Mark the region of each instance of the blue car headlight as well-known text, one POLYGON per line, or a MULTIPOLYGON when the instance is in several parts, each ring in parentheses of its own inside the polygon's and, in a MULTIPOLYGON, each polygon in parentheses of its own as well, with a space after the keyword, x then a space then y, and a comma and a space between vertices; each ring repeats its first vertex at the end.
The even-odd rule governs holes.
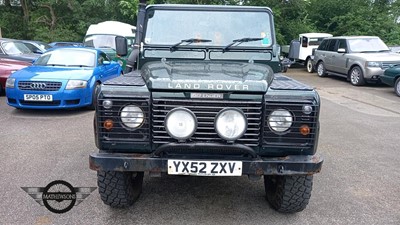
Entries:
POLYGON ((15 86, 15 78, 8 78, 6 81, 6 86, 5 84, 6 88, 14 88, 15 86))
POLYGON ((87 84, 87 81, 83 80, 69 80, 67 84, 66 89, 67 90, 75 89, 86 88, 87 84))

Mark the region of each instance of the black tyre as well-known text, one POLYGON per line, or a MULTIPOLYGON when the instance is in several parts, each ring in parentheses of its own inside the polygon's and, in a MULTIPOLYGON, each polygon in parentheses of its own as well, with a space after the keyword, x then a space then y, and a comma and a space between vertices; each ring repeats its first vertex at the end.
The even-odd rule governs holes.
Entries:
POLYGON ((306 60, 306 64, 307 72, 312 73, 314 72, 314 69, 311 58, 309 58, 306 60))
POLYGON ((362 70, 359 66, 355 66, 350 70, 349 74, 349 78, 352 85, 356 86, 360 86, 365 84, 364 76, 362 70))
POLYGON ((286 73, 288 69, 288 67, 287 66, 283 66, 282 71, 282 73, 286 73))
POLYGON ((299 175, 297 176, 264 176, 264 179, 266 195, 267 200, 274 209, 280 212, 286 213, 290 213, 299 212, 305 209, 309 202, 311 196, 313 175, 299 175))
POLYGON ((93 87, 92 97, 92 101, 91 105, 88 106, 88 108, 93 110, 94 109, 96 108, 97 102, 97 98, 99 91, 100 87, 100 83, 96 82, 94 88, 93 87))
POLYGON ((323 62, 322 61, 318 63, 317 66, 317 75, 320 77, 325 77, 326 75, 326 70, 323 62))
POLYGON ((102 200, 106 205, 117 208, 122 208, 130 206, 138 199, 142 191, 143 178, 144 174, 143 172, 139 172, 135 173, 131 172, 102 171, 98 171, 97 175, 98 181, 99 192, 102 200))
MULTIPOLYGON (((1 85, 0 86, 0 96, 3 95, 3 89, 1 85)), ((5 90, 4 93, 5 95, 5 90)))
POLYGON ((397 79, 394 86, 395 93, 400 97, 400 77, 398 78, 397 79))

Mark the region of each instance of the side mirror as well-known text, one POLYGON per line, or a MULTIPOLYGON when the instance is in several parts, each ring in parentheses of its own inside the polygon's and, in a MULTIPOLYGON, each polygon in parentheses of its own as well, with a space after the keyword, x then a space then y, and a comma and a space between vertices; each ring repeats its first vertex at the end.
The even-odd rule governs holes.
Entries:
POLYGON ((116 54, 120 56, 126 56, 128 53, 128 47, 127 40, 126 38, 121 36, 117 36, 116 38, 115 36, 116 50, 116 54))
POLYGON ((340 48, 336 51, 339 53, 346 53, 346 49, 342 48, 340 48))
POLYGON ((102 61, 103 65, 110 65, 112 63, 109 61, 103 61, 103 63, 102 61))

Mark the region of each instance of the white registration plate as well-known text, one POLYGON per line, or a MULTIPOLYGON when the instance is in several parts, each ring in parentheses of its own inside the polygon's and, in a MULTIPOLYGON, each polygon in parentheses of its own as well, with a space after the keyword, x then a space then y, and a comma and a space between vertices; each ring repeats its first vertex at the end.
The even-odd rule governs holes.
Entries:
POLYGON ((24 100, 27 101, 42 101, 49 102, 53 101, 53 99, 52 95, 35 94, 24 94, 24 100))
POLYGON ((203 176, 242 176, 242 161, 207 161, 177 160, 168 160, 168 175, 180 175, 203 176))

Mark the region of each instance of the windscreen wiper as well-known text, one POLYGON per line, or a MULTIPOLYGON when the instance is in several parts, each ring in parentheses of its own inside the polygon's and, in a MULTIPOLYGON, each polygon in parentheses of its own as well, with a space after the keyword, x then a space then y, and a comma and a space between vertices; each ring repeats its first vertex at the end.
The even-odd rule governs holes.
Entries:
POLYGON ((67 66, 64 64, 45 64, 48 66, 67 66))
POLYGON ((89 67, 91 66, 79 64, 75 64, 73 65, 66 65, 69 67, 89 67))
POLYGON ((375 53, 380 51, 359 51, 361 52, 357 52, 360 53, 375 53))
POLYGON ((212 40, 207 39, 191 38, 190 39, 186 39, 182 40, 179 42, 171 46, 170 49, 171 52, 175 51, 177 47, 183 43, 189 43, 187 44, 196 43, 207 42, 211 42, 212 40))
POLYGON ((248 37, 244 38, 238 39, 231 41, 233 42, 224 47, 222 51, 223 53, 229 50, 230 47, 236 44, 236 46, 241 44, 242 43, 247 42, 251 42, 256 41, 263 40, 263 38, 251 38, 248 37))

